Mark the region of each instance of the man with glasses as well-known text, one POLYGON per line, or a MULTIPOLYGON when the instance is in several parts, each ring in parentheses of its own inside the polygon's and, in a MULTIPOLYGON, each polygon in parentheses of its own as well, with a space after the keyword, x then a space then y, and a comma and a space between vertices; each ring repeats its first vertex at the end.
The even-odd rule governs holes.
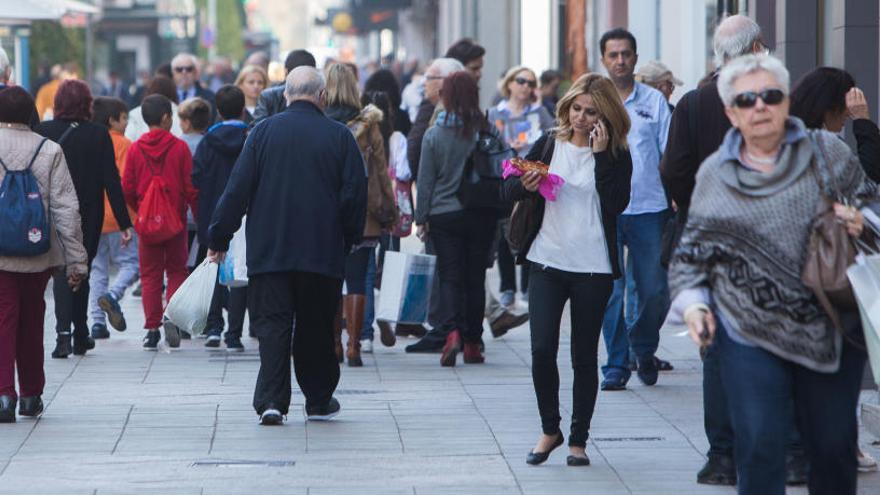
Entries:
MULTIPOLYGON (((741 55, 766 52, 759 25, 747 16, 734 15, 721 22, 715 32, 713 42, 717 70, 702 80, 698 88, 687 93, 680 99, 672 116, 668 141, 660 167, 660 174, 667 192, 677 208, 674 233, 679 233, 685 224, 696 175, 701 163, 718 149, 731 125, 718 92, 717 79, 720 68, 741 55)), ((708 459, 697 475, 697 482, 703 484, 736 485, 736 471, 733 456, 734 435, 728 410, 727 397, 722 386, 716 347, 710 345, 703 350, 703 391, 704 427, 709 444, 708 459)), ((793 484, 806 482, 806 463, 802 448, 799 444, 797 432, 793 430, 787 463, 787 481, 793 484)), ((675 245, 665 246, 667 259, 675 245)))
POLYGON ((179 103, 183 103, 185 100, 197 97, 201 97, 210 103, 212 110, 212 116, 216 116, 215 97, 213 92, 208 89, 202 87, 199 82, 199 76, 198 61, 194 55, 187 53, 180 53, 173 58, 171 62, 172 75, 177 90, 179 103))

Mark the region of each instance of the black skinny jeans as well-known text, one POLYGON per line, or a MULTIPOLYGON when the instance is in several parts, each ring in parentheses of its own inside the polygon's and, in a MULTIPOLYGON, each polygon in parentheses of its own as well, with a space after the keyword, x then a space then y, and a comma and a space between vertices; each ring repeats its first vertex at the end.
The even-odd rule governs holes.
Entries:
POLYGON ((559 391, 559 374, 557 364, 561 320, 565 304, 570 299, 571 327, 571 358, 574 375, 573 386, 573 409, 568 446, 585 447, 598 392, 598 344, 605 308, 612 291, 613 277, 609 274, 574 273, 546 267, 537 263, 532 263, 530 277, 530 301, 529 306, 532 354, 532 374, 544 435, 554 435, 560 432, 559 391))
POLYGON ((482 332, 482 323, 485 306, 485 284, 486 262, 494 239, 497 215, 494 211, 472 210, 466 210, 429 216, 429 228, 437 258, 441 312, 441 328, 447 332, 458 329, 466 343, 479 343, 482 332))

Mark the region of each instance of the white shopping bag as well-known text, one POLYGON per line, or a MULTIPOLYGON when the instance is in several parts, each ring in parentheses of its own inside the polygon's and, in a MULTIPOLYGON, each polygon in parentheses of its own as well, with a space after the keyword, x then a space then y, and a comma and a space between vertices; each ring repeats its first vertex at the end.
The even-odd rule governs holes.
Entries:
POLYGON ((165 317, 181 329, 193 335, 198 335, 204 330, 213 295, 218 273, 218 265, 206 258, 189 276, 173 295, 165 310, 165 317))
POLYGON ((871 367, 875 383, 880 384, 880 254, 870 256, 861 256, 857 257, 857 263, 848 268, 847 273, 859 306, 863 329, 871 367))
POLYGON ((376 311, 376 319, 401 323, 420 324, 426 320, 430 301, 436 262, 436 257, 431 255, 409 254, 389 251, 385 253, 380 294, 376 311))
POLYGON ((230 243, 228 251, 224 259, 219 268, 219 282, 228 287, 244 287, 248 285, 247 268, 246 237, 245 230, 247 217, 244 217, 240 228, 234 235, 230 243))

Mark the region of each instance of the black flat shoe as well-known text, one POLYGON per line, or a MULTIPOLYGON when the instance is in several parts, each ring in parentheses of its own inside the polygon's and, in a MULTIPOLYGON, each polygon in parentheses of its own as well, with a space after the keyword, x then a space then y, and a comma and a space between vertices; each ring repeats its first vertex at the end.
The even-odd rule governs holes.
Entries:
POLYGON ((551 448, 546 452, 537 453, 533 451, 528 454, 526 462, 531 465, 537 465, 541 464, 547 460, 552 452, 554 450, 558 447, 564 443, 563 433, 559 432, 557 441, 551 446, 551 448))
POLYGON ((31 397, 20 397, 19 415, 30 417, 37 417, 44 411, 44 405, 40 396, 35 396, 31 397))
POLYGON ((15 409, 16 405, 16 400, 13 396, 3 395, 0 398, 0 423, 14 423, 16 419, 15 409))
POLYGON ((569 455, 566 460, 567 466, 590 466, 590 459, 586 455, 582 457, 573 455, 569 455))

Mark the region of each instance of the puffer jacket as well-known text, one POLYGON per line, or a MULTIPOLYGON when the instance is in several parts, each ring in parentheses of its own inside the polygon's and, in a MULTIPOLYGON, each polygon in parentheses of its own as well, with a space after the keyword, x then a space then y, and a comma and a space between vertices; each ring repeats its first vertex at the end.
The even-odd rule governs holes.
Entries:
MULTIPOLYGON (((0 271, 23 273, 37 273, 65 265, 67 275, 88 273, 88 257, 84 246, 78 198, 61 147, 51 140, 46 140, 32 166, 32 171, 38 182, 44 207, 49 214, 50 226, 50 249, 46 254, 30 257, 0 257, 0 271)), ((11 124, 0 128, 0 152, 7 167, 11 170, 21 170, 25 169, 43 137, 33 132, 25 125, 11 124)), ((0 167, 0 184, 5 177, 5 171, 0 167)))
POLYGON ((397 208, 387 167, 388 163, 384 142, 379 126, 383 118, 382 110, 371 104, 365 107, 359 112, 355 109, 346 107, 328 108, 326 113, 329 117, 346 124, 353 134, 366 164, 368 179, 367 210, 364 237, 379 237, 383 231, 388 230, 399 221, 399 212, 397 208))

